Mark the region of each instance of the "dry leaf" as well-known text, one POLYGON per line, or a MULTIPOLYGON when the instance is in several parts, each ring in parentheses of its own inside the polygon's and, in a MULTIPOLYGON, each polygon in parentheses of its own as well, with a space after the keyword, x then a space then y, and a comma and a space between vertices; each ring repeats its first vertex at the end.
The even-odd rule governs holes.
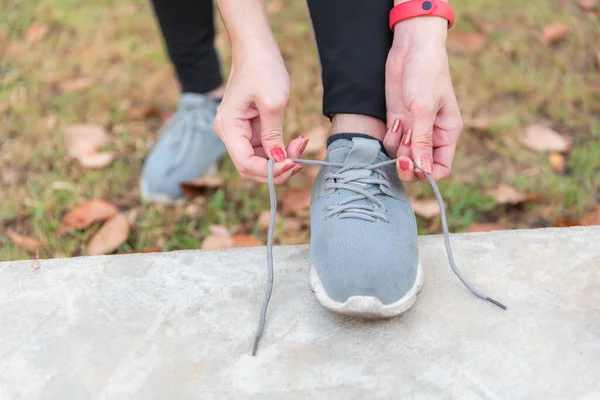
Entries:
POLYGON ((159 109, 153 104, 140 104, 138 105, 133 105, 128 108, 126 115, 129 119, 138 120, 143 120, 155 115, 159 114, 159 109))
POLYGON ((560 22, 556 21, 547 25, 544 29, 541 38, 542 43, 548 45, 556 42, 565 38, 568 34, 569 30, 567 26, 560 22))
MULTIPOLYGON (((257 222, 259 230, 260 229, 266 229, 269 227, 270 223, 270 211, 262 211, 259 215, 257 222)), ((279 215, 276 215, 276 219, 279 219, 279 215)))
POLYGON ((217 177, 200 178, 193 180, 184 182, 180 184, 183 194, 188 197, 196 197, 202 195, 206 193, 207 189, 213 189, 221 187, 224 185, 224 181, 222 177, 216 176, 217 177))
POLYGON ((232 238, 230 236, 214 235, 208 235, 204 240, 201 247, 203 249, 221 249, 233 247, 234 245, 232 238))
POLYGON ((329 131, 328 129, 322 126, 317 126, 306 132, 303 136, 309 140, 306 146, 306 148, 303 154, 314 154, 319 152, 326 148, 326 144, 329 131))
POLYGON ((63 93, 69 93, 75 91, 81 90, 90 87, 93 82, 92 78, 86 77, 80 77, 78 78, 72 78, 64 80, 58 83, 59 90, 63 93))
POLYGON ((88 254, 93 255, 109 254, 116 250, 119 246, 127 241, 130 226, 127 217, 122 213, 118 213, 104 223, 100 229, 92 238, 88 244, 87 249, 88 254))
POLYGON ((555 226, 556 227, 564 228, 565 227, 570 227, 580 225, 576 222, 568 219, 560 219, 556 221, 555 226))
POLYGON ((581 225, 584 226, 589 226, 600 225, 600 206, 598 206, 595 210, 589 213, 585 214, 581 221, 581 225))
POLYGON ((570 141, 552 129, 540 124, 533 124, 526 127, 523 131, 520 138, 521 143, 532 150, 543 152, 543 151, 560 152, 558 153, 568 152, 570 149, 570 141))
POLYGON ((231 235, 227 227, 220 225, 210 225, 209 229, 211 234, 212 235, 217 236, 230 237, 231 235))
POLYGON ((484 132, 489 130, 490 128, 490 123, 488 118, 487 117, 483 117, 479 116, 481 117, 471 118, 465 118, 464 121, 464 127, 470 129, 477 131, 481 131, 484 132))
POLYGON ((485 46, 487 39, 485 35, 480 33, 474 32, 463 32, 456 30, 450 30, 448 36, 448 47, 455 50, 465 54, 473 54, 479 51, 485 46))
POLYGON ((27 29, 25 33, 25 38, 27 42, 32 43, 36 42, 42 39, 48 32, 48 26, 44 24, 37 22, 33 22, 27 29))
POLYGON ((560 173, 564 173, 566 165, 565 158, 561 153, 558 153, 552 152, 548 154, 548 161, 551 167, 556 171, 560 173))
POLYGON ((411 199, 410 202, 412 206, 415 213, 416 214, 427 219, 430 219, 439 215, 440 215, 440 211, 439 206, 437 201, 433 199, 422 199, 424 200, 416 199, 411 199))
POLYGON ((79 205, 65 216, 59 227, 59 235, 63 235, 71 231, 85 229, 93 223, 97 221, 104 221, 113 217, 118 211, 114 205, 102 199, 95 199, 79 205))
POLYGON ((596 61, 598 69, 600 69, 600 49, 597 49, 596 52, 596 61))
POLYGON ((105 146, 110 143, 110 138, 106 131, 102 126, 91 124, 77 124, 64 127, 67 138, 67 149, 70 156, 78 160, 83 167, 90 168, 100 168, 105 166, 114 160, 115 154, 112 152, 98 152, 98 148, 105 146))
POLYGON ((241 234, 237 234, 232 237, 232 240, 235 247, 251 247, 262 246, 262 243, 256 238, 254 236, 241 234))
POLYGON ((33 237, 21 235, 9 229, 8 234, 15 245, 19 248, 25 250, 29 252, 36 252, 40 246, 40 241, 33 237))
POLYGON ((470 226, 467 232, 488 232, 507 229, 504 225, 496 223, 485 223, 481 224, 477 224, 470 226))
POLYGON ((504 184, 500 184, 497 188, 486 191, 485 194, 493 198, 497 204, 502 205, 508 204, 512 205, 523 204, 526 200, 526 196, 511 186, 504 184))
POLYGON ((592 11, 598 8, 599 2, 599 0, 578 0, 578 5, 585 11, 592 11))
POLYGON ((526 195, 525 199, 525 203, 530 203, 541 202, 545 200, 545 196, 543 194, 534 192, 527 195, 526 195))
POLYGON ((152 253, 159 252, 163 251, 160 248, 151 246, 150 246, 142 248, 139 252, 142 253, 152 253))
POLYGON ((289 188, 284 192, 282 201, 283 205, 283 214, 287 215, 293 213, 304 210, 310 207, 312 192, 311 188, 289 188))

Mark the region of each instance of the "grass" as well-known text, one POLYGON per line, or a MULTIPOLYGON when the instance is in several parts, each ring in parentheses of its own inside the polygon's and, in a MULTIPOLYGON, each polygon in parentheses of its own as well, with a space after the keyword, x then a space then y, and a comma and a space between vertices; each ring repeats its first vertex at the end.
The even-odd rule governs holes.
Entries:
MULTIPOLYGON (((142 121, 129 120, 126 111, 132 103, 155 104, 165 113, 175 109, 178 89, 148 2, 139 0, 125 2, 90 0, 84 6, 73 0, 24 0, 4 5, 0 20, 0 220, 0 261, 32 257, 15 246, 5 233, 10 229, 45 241, 40 257, 85 255, 85 245, 99 226, 58 238, 57 227, 65 213, 84 200, 101 197, 114 203, 135 221, 128 242, 117 251, 130 253, 152 247, 164 250, 199 248, 211 224, 225 225, 233 232, 253 234, 262 239, 264 232, 256 223, 258 215, 268 207, 266 186, 242 181, 227 158, 220 168, 228 184, 211 195, 168 207, 142 203, 136 189, 142 162, 161 123, 159 116, 142 121), (98 123, 108 128, 114 140, 110 148, 118 153, 117 161, 100 170, 84 170, 66 154, 63 126, 73 123, 98 123), (58 83, 73 77, 89 77, 95 83, 87 89, 62 94, 58 83), (39 42, 27 43, 24 36, 32 23, 44 23, 50 30, 39 42)), ((489 2, 468 0, 456 5, 458 31, 487 33, 486 47, 475 54, 450 53, 452 74, 464 119, 488 118, 490 127, 483 131, 467 127, 460 141, 452 179, 440 184, 448 206, 451 229, 461 231, 476 223, 497 222, 513 228, 553 226, 558 218, 577 220, 600 202, 600 75, 595 54, 600 48, 600 18, 598 14, 581 12, 572 1, 550 2, 545 0, 489 2), (572 139, 573 145, 564 174, 553 171, 544 155, 523 149, 517 139, 521 128, 530 123, 544 123, 572 139), (524 193, 542 193, 544 202, 517 207, 498 206, 485 192, 501 183, 510 184, 524 193), (554 46, 544 46, 538 39, 545 25, 558 20, 569 26, 569 37, 554 46)), ((292 79, 292 93, 284 128, 289 139, 327 121, 320 114, 320 72, 307 11, 302 1, 268 1, 273 26, 292 79)), ((302 243, 308 240, 306 215, 281 219, 276 234, 277 243, 302 243)), ((226 75, 230 54, 222 25, 217 40, 226 75)), ((419 219, 421 234, 440 232, 439 220, 419 219)), ((414 197, 431 197, 431 189, 418 183, 408 187, 414 197)), ((293 186, 308 185, 309 179, 296 177, 293 186)))

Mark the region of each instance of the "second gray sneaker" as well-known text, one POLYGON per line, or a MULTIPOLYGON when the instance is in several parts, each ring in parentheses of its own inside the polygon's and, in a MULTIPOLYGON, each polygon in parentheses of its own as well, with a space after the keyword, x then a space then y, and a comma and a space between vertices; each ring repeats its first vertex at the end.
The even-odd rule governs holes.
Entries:
POLYGON ((315 181, 311 205, 311 248, 312 264, 310 282, 319 302, 329 310, 348 315, 372 318, 388 318, 401 314, 413 305, 423 282, 423 274, 418 255, 418 236, 415 216, 402 184, 397 177, 394 165, 381 166, 377 164, 391 159, 382 152, 380 142, 365 135, 351 134, 332 135, 329 143, 325 160, 329 164, 322 167, 315 181))

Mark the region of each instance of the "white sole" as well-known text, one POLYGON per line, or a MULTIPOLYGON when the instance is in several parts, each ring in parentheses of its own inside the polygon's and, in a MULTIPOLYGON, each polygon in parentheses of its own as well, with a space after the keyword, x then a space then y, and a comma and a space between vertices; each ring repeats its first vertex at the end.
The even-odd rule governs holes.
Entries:
POLYGON ((385 319, 397 316, 405 312, 413 306, 416 300, 418 293, 423 285, 423 273, 421 263, 419 261, 415 283, 407 293, 402 298, 391 304, 383 304, 378 298, 371 296, 355 296, 351 297, 342 303, 331 299, 327 294, 315 269, 311 265, 310 278, 310 284, 311 288, 315 293, 317 300, 327 309, 333 312, 355 317, 374 319, 385 319))

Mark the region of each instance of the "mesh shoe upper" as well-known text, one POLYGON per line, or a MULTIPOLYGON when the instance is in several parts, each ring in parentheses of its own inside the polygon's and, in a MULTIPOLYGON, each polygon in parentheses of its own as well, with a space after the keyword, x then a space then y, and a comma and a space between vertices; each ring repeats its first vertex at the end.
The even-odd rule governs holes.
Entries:
POLYGON ((329 297, 338 302, 344 302, 352 296, 375 296, 384 304, 390 304, 402 298, 415 283, 418 264, 417 228, 414 213, 407 198, 402 184, 397 177, 394 164, 371 170, 367 167, 390 159, 382 152, 378 140, 358 137, 338 139, 329 144, 325 161, 357 167, 353 168, 326 166, 322 167, 315 181, 311 206, 311 253, 314 267, 329 297), (369 192, 369 196, 360 193, 369 192))

